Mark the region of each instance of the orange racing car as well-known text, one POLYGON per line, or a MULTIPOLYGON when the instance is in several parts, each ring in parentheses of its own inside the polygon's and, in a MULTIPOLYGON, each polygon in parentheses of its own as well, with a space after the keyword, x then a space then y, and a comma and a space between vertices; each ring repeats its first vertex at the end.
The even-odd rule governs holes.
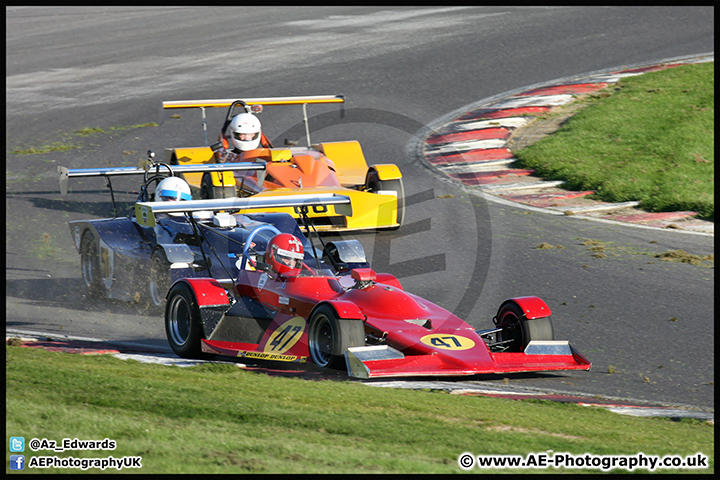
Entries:
POLYGON ((218 142, 209 146, 166 149, 166 161, 172 165, 247 162, 258 162, 266 164, 263 170, 236 172, 212 172, 185 174, 184 178, 204 199, 255 196, 276 197, 301 193, 306 194, 334 193, 351 197, 353 216, 344 216, 334 211, 334 207, 316 207, 305 213, 291 208, 272 210, 288 213, 299 220, 306 213, 318 231, 340 231, 397 228, 402 224, 404 215, 404 191, 401 172, 395 164, 382 164, 368 165, 359 142, 349 141, 311 143, 307 123, 307 104, 344 103, 344 97, 339 95, 318 96, 186 101, 163 101, 163 109, 200 108, 205 126, 205 108, 228 108, 218 142), (261 129, 256 115, 269 105, 302 105, 306 129, 308 147, 289 146, 274 147, 261 129))

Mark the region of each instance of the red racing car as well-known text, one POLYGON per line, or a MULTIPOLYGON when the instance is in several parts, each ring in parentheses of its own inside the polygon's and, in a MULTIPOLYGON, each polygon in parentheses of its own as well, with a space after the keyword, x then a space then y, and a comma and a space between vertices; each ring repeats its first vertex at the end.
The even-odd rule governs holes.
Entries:
MULTIPOLYGON (((252 238, 247 239, 238 276, 230 292, 211 277, 178 279, 169 290, 165 314, 166 333, 172 349, 182 357, 196 357, 205 353, 290 362, 311 362, 322 367, 347 369, 349 375, 362 378, 418 375, 429 376, 564 370, 589 370, 592 364, 565 341, 554 341, 549 307, 538 297, 511 298, 502 303, 494 319, 495 328, 479 331, 440 306, 405 291, 394 276, 367 268, 354 268, 349 275, 339 276, 331 271, 310 267, 303 262, 304 251, 301 243, 292 235, 275 231, 264 252, 254 251, 252 238)), ((207 209, 207 201, 140 204, 153 214, 207 209)), ((343 252, 336 252, 335 262, 343 261, 343 252)), ((217 208, 232 208, 232 200, 225 205, 217 204, 217 208)), ((272 225, 261 227, 272 231, 272 225)))

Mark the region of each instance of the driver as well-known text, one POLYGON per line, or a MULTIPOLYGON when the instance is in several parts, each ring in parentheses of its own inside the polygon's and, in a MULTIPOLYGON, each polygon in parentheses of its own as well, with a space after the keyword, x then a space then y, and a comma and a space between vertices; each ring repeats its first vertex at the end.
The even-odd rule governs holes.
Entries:
POLYGON ((261 139, 261 124, 258 118, 251 113, 243 113, 234 117, 230 125, 231 140, 234 147, 233 152, 236 153, 253 150, 259 147, 261 139))
POLYGON ((181 178, 172 176, 164 179, 157 185, 155 193, 155 201, 170 201, 191 200, 192 198, 191 191, 189 185, 181 178))
MULTIPOLYGON (((182 201, 187 201, 192 200, 191 190, 188 184, 181 178, 172 176, 164 179, 157 185, 155 192, 155 201, 169 202, 182 201)), ((212 212, 196 212, 192 215, 199 219, 203 219, 212 218, 212 212)), ((174 212, 166 214, 172 217, 183 217, 185 213, 179 212, 174 212)))
POLYGON ((302 243, 298 238, 291 234, 287 233, 281 233, 272 238, 268 244, 265 255, 265 260, 272 268, 277 273, 286 277, 297 277, 302 269, 304 254, 304 248, 302 243))

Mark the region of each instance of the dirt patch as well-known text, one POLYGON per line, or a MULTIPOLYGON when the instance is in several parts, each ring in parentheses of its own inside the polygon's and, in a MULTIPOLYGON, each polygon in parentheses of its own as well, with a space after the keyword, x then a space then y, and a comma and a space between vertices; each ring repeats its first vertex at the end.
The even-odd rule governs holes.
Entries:
POLYGON ((686 263, 694 265, 703 265, 709 263, 714 265, 714 255, 707 255, 701 256, 687 253, 683 250, 673 250, 655 255, 655 257, 663 261, 686 263))
POLYGON ((587 103, 576 100, 569 104, 559 107, 552 107, 546 114, 537 117, 525 125, 517 129, 513 132, 508 140, 508 148, 512 151, 518 151, 535 143, 542 138, 555 132, 570 118, 587 106, 587 103))

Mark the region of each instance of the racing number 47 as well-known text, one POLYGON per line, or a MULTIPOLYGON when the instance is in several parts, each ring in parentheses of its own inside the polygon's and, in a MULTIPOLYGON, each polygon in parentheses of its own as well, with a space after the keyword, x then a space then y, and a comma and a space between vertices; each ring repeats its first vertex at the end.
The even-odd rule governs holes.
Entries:
POLYGON ((439 347, 447 348, 451 348, 455 347, 458 348, 463 347, 461 343, 456 337, 452 336, 446 336, 444 337, 433 337, 431 340, 432 345, 439 347), (451 345, 444 340, 451 340, 454 345, 451 345))
POLYGON ((295 325, 288 325, 277 335, 276 335, 270 344, 270 350, 279 352, 280 353, 284 352, 286 347, 289 344, 294 344, 294 340, 296 336, 300 334, 303 330, 301 326, 295 325))

